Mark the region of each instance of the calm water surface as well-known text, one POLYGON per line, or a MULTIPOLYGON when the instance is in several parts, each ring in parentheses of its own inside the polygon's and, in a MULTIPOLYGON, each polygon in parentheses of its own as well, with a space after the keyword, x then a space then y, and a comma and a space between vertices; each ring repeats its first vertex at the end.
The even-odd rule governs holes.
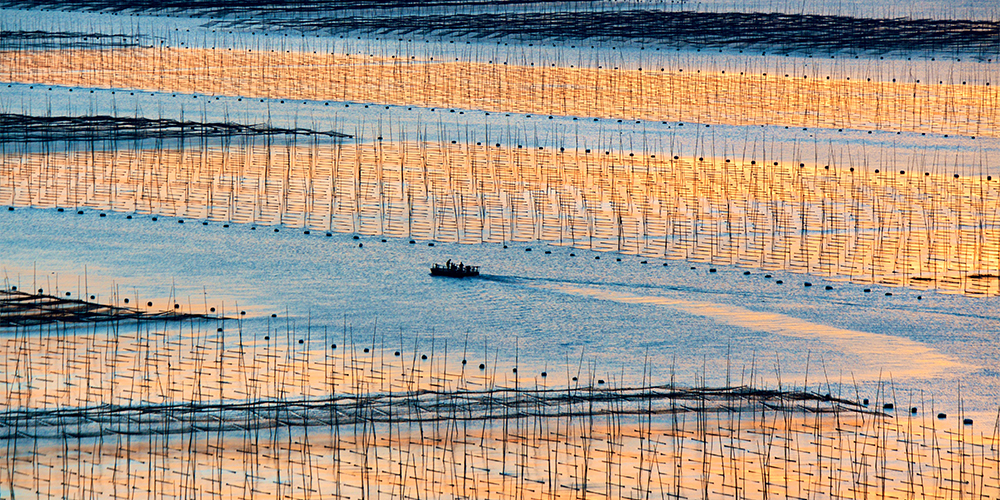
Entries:
MULTIPOLYGON (((565 377, 578 372, 620 383, 638 383, 649 370, 655 381, 694 384, 757 383, 858 397, 896 400, 898 408, 915 405, 957 413, 960 394, 966 411, 979 421, 994 422, 1000 397, 1000 300, 854 284, 789 273, 719 266, 653 259, 526 243, 463 245, 365 236, 304 234, 301 229, 244 226, 135 216, 19 208, 0 212, 0 271, 8 286, 95 294, 108 301, 114 291, 167 307, 171 298, 197 311, 213 305, 233 314, 246 309, 250 334, 260 336, 276 328, 347 335, 359 343, 418 345, 417 350, 443 349, 476 363, 497 358, 531 382, 544 370, 565 377), (430 278, 427 266, 450 259, 483 266, 483 277, 465 280, 430 278)), ((80 89, 12 84, 0 94, 0 108, 7 113, 70 115, 100 114, 267 123, 347 132, 366 142, 384 133, 391 140, 481 140, 512 145, 670 152, 688 156, 760 155, 776 161, 808 160, 866 168, 942 169, 964 175, 996 174, 997 139, 883 131, 719 126, 708 129, 657 123, 576 122, 570 117, 485 116, 482 112, 446 113, 442 110, 350 106, 341 102, 287 102, 169 94, 80 89)), ((858 78, 996 83, 997 63, 924 54, 850 60, 692 51, 670 54, 598 44, 593 48, 537 45, 498 49, 493 41, 460 46, 439 38, 418 38, 401 49, 425 56, 478 61, 502 55, 524 61, 612 61, 624 68, 665 66, 693 70, 771 71, 858 78)), ((179 46, 284 46, 346 53, 373 50, 385 56, 401 48, 383 40, 298 39, 288 42, 242 33, 214 33, 198 19, 94 14, 5 11, 12 29, 64 29, 79 25, 96 32, 146 35, 179 46)), ((734 3, 724 0, 680 4, 705 11, 746 10, 893 17, 997 19, 997 7, 986 2, 891 2, 831 1, 734 3)))
POLYGON ((749 276, 740 268, 671 261, 525 243, 465 245, 387 238, 335 234, 331 237, 289 228, 233 226, 139 216, 60 213, 54 210, 20 209, 0 215, 3 276, 11 285, 98 295, 108 301, 114 287, 123 295, 166 306, 170 297, 197 311, 213 305, 234 314, 237 309, 248 311, 247 331, 258 336, 276 327, 319 338, 318 331, 347 332, 358 344, 412 345, 465 354, 471 362, 499 358, 531 380, 542 370, 590 374, 622 383, 639 383, 646 366, 657 380, 716 384, 749 382, 751 376, 769 386, 802 387, 821 392, 875 398, 881 380, 899 407, 921 403, 955 413, 960 390, 966 411, 981 420, 994 418, 1000 386, 997 299, 925 292, 860 285, 783 272, 752 271, 749 276), (483 266, 481 278, 460 280, 429 277, 428 265, 450 259, 483 266))

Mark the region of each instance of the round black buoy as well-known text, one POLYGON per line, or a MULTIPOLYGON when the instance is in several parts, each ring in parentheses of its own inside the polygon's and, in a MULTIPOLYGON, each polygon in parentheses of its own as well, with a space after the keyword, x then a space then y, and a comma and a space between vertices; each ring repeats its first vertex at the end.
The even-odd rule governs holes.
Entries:
POLYGON ((485 364, 481 364, 483 363, 479 364, 479 368, 480 370, 484 370, 485 368, 485 364))
POLYGON ((533 250, 529 247, 528 247, 526 248, 525 249, 526 252, 530 252, 533 250))
POLYGON ((370 349, 369 351, 369 348, 364 348, 364 353, 369 353, 370 349))
POLYGON ((354 235, 352 238, 352 239, 357 240, 361 239, 360 238, 358 235, 354 235))
POLYGON ((363 243, 359 243, 358 247, 361 248, 363 248, 364 244, 363 246, 363 243))
POLYGON ((304 229, 303 234, 308 235, 310 234, 310 231, 309 230, 305 230, 304 229))
POLYGON ((461 363, 463 364, 461 365, 463 365, 467 364, 467 360, 463 359, 461 363))
POLYGON ((276 314, 272 313, 271 318, 276 318, 277 316, 276 314))
POLYGON ((574 253, 570 253, 569 255, 570 257, 574 257, 577 255, 574 253))
POLYGON ((709 271, 709 273, 716 273, 717 271, 717 269, 715 268, 710 268, 709 271))
POLYGON ((891 296, 894 295, 890 292, 885 292, 885 296, 891 296))
POLYGON ((415 240, 409 240, 409 244, 414 244, 416 243, 415 240))
POLYGON ((605 383, 606 382, 602 379, 598 379, 598 384, 601 385, 605 383))
POLYGON ((517 369, 516 367, 512 369, 512 373, 516 373, 515 374, 517 373, 517 369))
POLYGON ((768 274, 765 274, 764 277, 768 279, 772 278, 772 275, 768 274))
POLYGON ((751 274, 750 271, 745 271, 744 270, 743 275, 749 275, 751 274))
POLYGON ((784 283, 783 280, 776 280, 775 283, 778 284, 782 284, 784 283))
POLYGON ((216 309, 217 308, 214 307, 210 308, 210 312, 214 313, 215 311, 216 313, 216 309))
POLYGON ((833 288, 832 286, 828 285, 826 287, 825 285, 825 290, 832 290, 833 288))
POLYGON ((57 211, 58 212, 62 213, 63 211, 64 213, 64 209, 62 208, 58 208, 57 211))
POLYGON ((938 413, 937 416, 938 419, 944 419, 948 416, 944 413, 938 413))
POLYGON ((972 425, 973 423, 973 419, 969 418, 964 418, 963 420, 963 424, 966 425, 972 425))
POLYGON ((152 305, 152 302, 147 302, 147 307, 152 307, 153 303, 152 305))
POLYGON ((864 291, 862 292, 866 293, 870 293, 871 291, 871 289, 866 288, 862 290, 864 291))
POLYGON ((422 360, 426 360, 427 359, 427 355, 422 355, 421 358, 422 360))
POLYGON ((278 233, 279 231, 278 227, 277 229, 276 227, 273 231, 273 232, 278 233))
POLYGON ((132 215, 128 215, 127 214, 126 219, 131 220, 133 218, 132 215))
POLYGON ((894 404, 892 403, 886 403, 883 405, 883 409, 886 410, 893 410, 894 408, 894 404))
POLYGON ((434 247, 435 245, 432 241, 430 244, 429 242, 427 246, 430 247, 434 247))
POLYGON ((863 401, 863 405, 867 406, 869 404, 869 400, 868 398, 864 398, 863 401))
POLYGON ((806 287, 811 287, 812 285, 812 283, 810 282, 805 282, 804 285, 806 287))
POLYGON ((552 253, 551 251, 547 250, 543 253, 547 254, 547 255, 552 253))
POLYGON ((175 302, 174 307, 175 309, 179 309, 179 304, 176 304, 175 302))
POLYGON ((303 344, 304 342, 304 340, 303 339, 299 339, 298 342, 299 344, 303 344))
POLYGON ((917 407, 911 407, 910 412, 912 414, 916 414, 918 411, 917 407))
POLYGON ((336 345, 335 343, 331 345, 332 350, 333 349, 336 349, 337 347, 337 343, 336 345))
POLYGON ((399 356, 401 355, 400 351, 395 351, 394 354, 395 356, 399 356))
POLYGON ((543 372, 545 371, 541 372, 541 376, 543 377, 547 377, 547 372, 543 372))

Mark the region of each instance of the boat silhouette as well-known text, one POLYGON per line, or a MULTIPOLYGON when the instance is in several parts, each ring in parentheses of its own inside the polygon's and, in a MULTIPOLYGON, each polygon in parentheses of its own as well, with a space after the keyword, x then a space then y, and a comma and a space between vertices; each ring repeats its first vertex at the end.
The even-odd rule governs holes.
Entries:
POLYGON ((475 277, 479 276, 479 266, 467 266, 461 263, 456 264, 449 260, 444 264, 434 264, 430 269, 430 275, 435 276, 450 277, 454 278, 475 277))

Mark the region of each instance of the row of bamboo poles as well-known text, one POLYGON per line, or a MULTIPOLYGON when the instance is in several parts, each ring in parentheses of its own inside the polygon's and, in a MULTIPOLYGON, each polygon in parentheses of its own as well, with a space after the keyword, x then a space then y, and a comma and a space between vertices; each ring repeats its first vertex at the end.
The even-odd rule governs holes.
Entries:
POLYGON ((822 65, 774 64, 739 64, 707 63, 712 70, 660 66, 636 67, 626 59, 563 61, 557 64, 498 49, 495 54, 468 54, 445 61, 410 49, 392 51, 383 47, 380 54, 281 50, 266 45, 262 48, 195 48, 187 47, 119 48, 50 51, 26 50, 0 52, 0 76, 4 81, 38 85, 136 90, 250 98, 355 102, 433 108, 451 108, 532 114, 737 125, 783 125, 801 127, 868 129, 994 137, 1000 136, 1000 89, 991 83, 988 67, 962 81, 913 78, 914 69, 905 70, 905 80, 883 76, 851 79, 847 71, 825 72, 822 65))
POLYGON ((674 383, 674 375, 646 366, 639 385, 631 388, 583 363, 545 372, 500 360, 484 346, 482 350, 379 334, 296 328, 294 322, 282 318, 250 325, 244 321, 114 322, 80 328, 60 323, 13 329, 0 345, 0 387, 5 397, 0 413, 0 442, 7 448, 0 463, 0 485, 9 495, 48 498, 410 498, 716 498, 985 498, 1000 495, 1000 423, 967 425, 960 414, 938 419, 932 401, 899 399, 889 384, 881 385, 868 410, 833 397, 762 389, 764 376, 751 370, 730 389, 686 389, 674 383))
POLYGON ((0 167, 0 204, 78 210, 85 208, 253 225, 282 225, 322 232, 355 233, 464 243, 533 241, 646 256, 807 273, 868 283, 964 291, 973 294, 997 294, 1000 265, 1000 180, 925 172, 884 172, 820 165, 595 151, 409 141, 341 142, 291 139, 168 147, 66 150, 42 153, 7 152, 0 167))

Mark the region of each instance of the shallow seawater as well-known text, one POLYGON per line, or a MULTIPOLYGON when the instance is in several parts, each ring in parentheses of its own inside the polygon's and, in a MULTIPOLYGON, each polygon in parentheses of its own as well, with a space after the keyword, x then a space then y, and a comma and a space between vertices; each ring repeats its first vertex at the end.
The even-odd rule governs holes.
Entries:
POLYGON ((11 285, 109 299, 113 292, 167 309, 171 300, 197 312, 213 306, 235 318, 237 310, 247 311, 246 333, 259 336, 274 329, 317 338, 320 331, 361 344, 419 346, 417 350, 442 349, 475 363, 496 358, 519 370, 519 377, 537 381, 539 371, 586 373, 621 384, 640 383, 646 371, 658 382, 725 384, 751 383, 800 388, 849 397, 895 400, 898 407, 930 405, 955 414, 960 395, 966 414, 990 421, 1000 389, 997 299, 847 283, 780 271, 765 271, 664 260, 528 243, 466 245, 368 236, 304 234, 302 229, 223 224, 138 215, 59 212, 47 209, 19 209, 0 213, 3 277, 11 285), (482 266, 483 275, 477 279, 431 278, 428 266, 449 259, 482 266))
POLYGON ((1000 50, 988 29, 1000 12, 991 2, 921 0, 462 3, 376 9, 387 2, 309 2, 244 5, 216 1, 162 12, 112 0, 65 4, 26 0, 0 13, 0 289, 36 292, 155 312, 205 313, 208 318, 19 326, 0 329, 4 493, 73 497, 360 497, 489 498, 845 496, 978 496, 998 494, 1000 370, 1000 258, 998 186, 1000 50), (482 267, 478 278, 432 278, 428 267, 449 260, 482 267), (650 34, 614 24, 615 13, 639 10, 650 34), (472 31, 430 28, 469 21, 472 31))
MULTIPOLYGON (((541 371, 560 381, 575 375, 622 384, 675 381, 692 385, 754 384, 889 401, 956 414, 960 408, 979 423, 995 421, 1000 392, 1000 298, 885 287, 786 272, 598 252, 535 242, 463 244, 334 233, 284 226, 252 226, 144 215, 87 211, 21 208, 0 211, 0 271, 7 285, 97 298, 132 297, 168 310, 173 302, 196 313, 214 306, 231 318, 246 310, 245 333, 257 340, 278 331, 319 345, 332 336, 357 345, 411 346, 414 352, 448 351, 450 358, 495 364, 526 383, 539 383, 541 371), (483 266, 481 278, 457 280, 429 277, 428 266, 448 260, 483 266)), ((2 10, 11 29, 76 30, 127 34, 176 58, 189 49, 277 50, 412 58, 418 66, 428 61, 591 69, 602 66, 632 72, 661 68, 696 77, 692 95, 711 94, 708 76, 768 73, 821 82, 832 76, 839 88, 818 84, 817 95, 836 95, 832 88, 859 89, 858 103, 878 102, 880 89, 898 80, 914 87, 914 101, 899 100, 896 110, 912 111, 918 89, 946 102, 947 116, 922 116, 915 125, 855 116, 851 126, 795 126, 756 120, 773 102, 750 95, 733 97, 732 115, 708 126, 695 120, 638 120, 554 113, 533 114, 342 100, 334 90, 289 82, 251 98, 247 88, 217 92, 213 81, 194 94, 168 89, 7 82, 0 94, 0 112, 45 116, 102 115, 248 123, 344 132, 358 145, 377 141, 482 144, 652 154, 832 165, 837 169, 930 172, 948 177, 997 175, 998 138, 942 131, 940 123, 966 131, 992 117, 965 115, 960 88, 996 89, 998 60, 958 53, 852 54, 757 52, 730 46, 717 51, 591 39, 589 43, 443 36, 417 33, 404 39, 369 33, 346 37, 216 30, 197 17, 2 10), (302 86, 313 93, 299 100, 302 86)), ((997 19, 997 7, 986 2, 750 2, 723 0, 681 4, 699 11, 773 11, 876 17, 997 19)), ((85 143, 3 144, 4 153, 116 147, 99 139, 85 143)), ((811 101, 769 96, 793 123, 811 101)), ((725 79, 734 96, 752 79, 725 79)), ((153 140, 127 145, 136 149, 174 145, 153 140)), ((876 107, 875 118, 913 117, 876 107)), ((982 212, 971 223, 991 227, 990 215, 982 212)), ((525 99, 546 100, 544 90, 525 99)), ((452 98, 446 87, 436 98, 452 98)))
MULTIPOLYGON (((791 127, 782 125, 745 126, 635 120, 598 119, 507 113, 492 113, 475 110, 391 106, 339 101, 264 99, 154 92, 125 92, 107 89, 89 89, 84 95, 68 98, 70 87, 20 84, 12 84, 0 97, 0 108, 5 112, 50 116, 84 116, 99 111, 130 118, 166 118, 212 122, 230 122, 343 133, 353 136, 346 141, 370 145, 383 136, 387 141, 419 138, 429 142, 478 142, 515 147, 605 151, 688 157, 723 157, 767 162, 823 164, 862 171, 891 170, 924 171, 971 176, 1000 175, 996 166, 987 160, 1000 154, 1000 141, 996 138, 858 128, 791 127)), ((85 148, 112 149, 123 145, 101 140, 91 142, 9 145, 5 148, 35 152, 85 148)), ((133 148, 174 145, 177 141, 133 141, 124 146, 133 148)), ((191 147, 200 147, 199 138, 193 137, 185 143, 191 147)), ((276 137, 274 143, 288 143, 284 137, 276 137)))

